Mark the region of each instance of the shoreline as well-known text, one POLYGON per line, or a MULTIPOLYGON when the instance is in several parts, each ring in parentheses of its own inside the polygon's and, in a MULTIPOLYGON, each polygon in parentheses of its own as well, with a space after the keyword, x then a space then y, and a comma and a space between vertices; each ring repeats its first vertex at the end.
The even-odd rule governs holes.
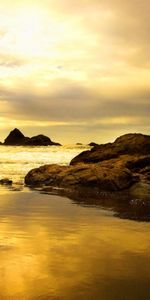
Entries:
POLYGON ((43 185, 35 187, 30 187, 26 185, 22 184, 2 185, 0 187, 0 196, 7 193, 20 193, 20 199, 24 193, 37 193, 41 195, 41 199, 44 194, 52 196, 59 196, 63 198, 67 198, 77 205, 91 207, 95 207, 107 210, 112 211, 114 216, 122 219, 126 219, 141 222, 150 222, 150 195, 149 197, 150 188, 149 184, 145 182, 141 183, 137 183, 136 187, 128 189, 123 191, 117 191, 113 192, 109 191, 99 191, 96 189, 94 190, 90 188, 83 188, 77 189, 52 187, 43 185))

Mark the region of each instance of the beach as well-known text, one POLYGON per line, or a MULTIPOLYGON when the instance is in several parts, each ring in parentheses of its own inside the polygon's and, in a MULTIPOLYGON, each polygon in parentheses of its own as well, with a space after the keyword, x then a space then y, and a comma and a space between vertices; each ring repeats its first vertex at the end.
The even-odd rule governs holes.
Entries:
POLYGON ((5 166, 7 176, 10 168, 11 179, 15 182, 12 186, 0 186, 0 299, 21 299, 40 299, 44 300, 49 299, 73 300, 80 299, 112 300, 117 299, 138 300, 150 298, 149 284, 150 272, 148 267, 150 263, 150 255, 149 251, 150 243, 150 223, 137 220, 131 220, 128 213, 124 214, 126 207, 123 198, 114 199, 110 194, 102 195, 102 201, 97 201, 91 197, 68 194, 68 196, 61 195, 57 189, 51 191, 47 189, 37 190, 23 186, 23 176, 27 169, 39 164, 46 163, 49 159, 56 163, 59 156, 63 164, 68 164, 70 159, 81 150, 76 146, 66 150, 60 148, 56 152, 56 148, 35 148, 9 147, 1 146, 1 175, 2 173, 2 158, 5 152, 5 166), (29 165, 31 152, 33 157, 32 166, 29 165), (19 161, 16 167, 16 160, 19 161))
POLYGON ((150 271, 148 267, 150 262, 150 256, 149 252, 150 242, 149 236, 150 232, 150 224, 145 222, 139 222, 127 220, 123 220, 115 217, 113 211, 104 209, 95 205, 81 205, 67 198, 56 195, 45 194, 27 189, 22 192, 10 191, 6 188, 2 187, 0 197, 0 299, 63 299, 67 300, 78 299, 100 299, 105 300, 112 299, 148 299, 150 295, 149 287, 150 271))
POLYGON ((150 1, 123 0, 35 0, 10 1, 0 0, 0 7, 0 300, 150 300, 150 294, 150 33, 150 1))

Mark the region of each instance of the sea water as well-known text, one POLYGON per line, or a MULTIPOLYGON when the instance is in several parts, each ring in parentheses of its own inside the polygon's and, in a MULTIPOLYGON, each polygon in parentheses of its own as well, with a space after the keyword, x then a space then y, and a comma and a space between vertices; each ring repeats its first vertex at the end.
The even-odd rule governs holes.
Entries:
POLYGON ((5 146, 1 145, 0 148, 0 179, 5 178, 12 179, 14 183, 23 182, 24 178, 28 171, 32 169, 40 166, 46 164, 53 164, 68 165, 73 158, 81 152, 87 149, 90 149, 90 147, 82 145, 55 146, 41 146, 37 147, 9 146, 5 146))

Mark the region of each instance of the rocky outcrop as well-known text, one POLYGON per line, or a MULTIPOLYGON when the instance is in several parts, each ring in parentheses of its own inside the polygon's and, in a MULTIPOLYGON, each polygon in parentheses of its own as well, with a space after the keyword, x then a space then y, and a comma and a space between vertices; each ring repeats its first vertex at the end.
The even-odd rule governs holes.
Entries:
POLYGON ((74 158, 71 162, 72 165, 78 163, 84 162, 85 163, 95 163, 100 162, 104 160, 111 160, 109 159, 120 157, 118 156, 126 154, 130 155, 134 155, 136 154, 141 155, 150 154, 150 136, 141 134, 126 134, 116 139, 114 143, 103 144, 101 145, 97 145, 93 148, 90 150, 85 151, 80 154, 74 158))
POLYGON ((20 145, 25 144, 26 140, 27 139, 19 129, 16 128, 12 131, 11 131, 7 137, 4 142, 5 145, 20 145))
POLYGON ((58 143, 53 142, 49 137, 42 135, 38 135, 30 138, 23 135, 23 134, 19 129, 15 128, 15 129, 11 131, 7 138, 5 139, 4 144, 4 145, 19 146, 46 146, 50 145, 50 146, 54 145, 59 146, 61 145, 58 143))
POLYGON ((128 134, 117 139, 114 143, 97 146, 89 151, 85 151, 72 160, 70 166, 46 165, 36 169, 31 170, 25 177, 25 184, 32 186, 36 186, 40 185, 53 186, 63 188, 74 188, 76 189, 86 187, 96 190, 119 191, 127 189, 137 182, 144 181, 149 181, 150 175, 150 137, 139 134, 128 134))
POLYGON ((36 169, 30 171, 25 178, 25 183, 32 186, 44 184, 44 185, 62 187, 76 187, 78 188, 83 187, 87 187, 98 188, 102 190, 108 190, 113 191, 122 190, 128 188, 134 182, 134 178, 129 170, 130 169, 120 167, 119 165, 109 166, 103 166, 102 167, 100 163, 96 164, 79 164, 75 166, 66 166, 50 165, 46 165, 36 169))
POLYGON ((147 164, 150 164, 150 156, 133 157, 133 156, 124 155, 118 158, 103 162, 95 164, 87 164, 81 163, 76 165, 70 166, 48 165, 42 166, 38 168, 32 170, 26 175, 25 179, 25 183, 32 186, 39 185, 43 184, 48 186, 67 187, 77 187, 75 188, 85 187, 96 188, 100 190, 117 191, 127 189, 135 183, 141 180, 148 180, 149 168, 146 173, 147 164))
POLYGON ((36 145, 46 146, 51 145, 60 146, 60 144, 55 142, 52 142, 50 138, 46 136, 41 134, 42 135, 38 135, 30 138, 29 145, 38 146, 36 145))

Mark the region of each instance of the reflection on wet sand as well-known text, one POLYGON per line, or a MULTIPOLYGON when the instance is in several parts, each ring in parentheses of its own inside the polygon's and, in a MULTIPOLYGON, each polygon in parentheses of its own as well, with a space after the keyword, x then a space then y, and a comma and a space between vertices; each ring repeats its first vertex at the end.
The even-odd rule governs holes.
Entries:
POLYGON ((44 194, 26 189, 22 192, 11 192, 3 188, 3 192, 0 196, 0 299, 61 299, 65 300, 86 299, 108 300, 119 299, 149 299, 150 295, 149 287, 150 273, 148 266, 150 262, 150 256, 149 252, 150 242, 150 224, 145 222, 137 222, 128 220, 124 220, 114 217, 113 211, 105 210, 98 206, 93 206, 77 205, 73 200, 55 195, 44 194))
POLYGON ((84 206, 88 206, 90 207, 94 206, 107 209, 108 210, 113 210, 116 216, 126 219, 130 219, 138 221, 150 221, 150 185, 146 182, 141 182, 143 183, 138 183, 129 189, 125 191, 110 192, 108 191, 100 191, 96 189, 87 188, 69 189, 61 189, 50 187, 45 186, 41 186, 41 188, 34 188, 42 193, 51 194, 58 194, 62 196, 66 196, 73 200, 76 204, 84 206))

